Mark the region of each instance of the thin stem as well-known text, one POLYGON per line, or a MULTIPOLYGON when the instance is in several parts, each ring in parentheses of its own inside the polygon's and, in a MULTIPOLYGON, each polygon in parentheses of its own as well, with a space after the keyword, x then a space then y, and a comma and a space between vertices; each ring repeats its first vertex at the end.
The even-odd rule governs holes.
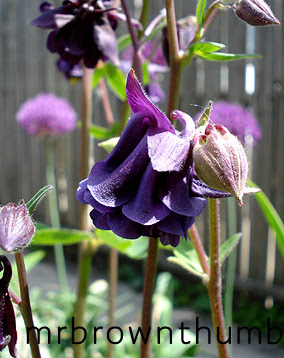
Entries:
POLYGON ((127 5, 126 0, 121 0, 121 3, 127 19, 127 22, 129 33, 131 37, 134 53, 134 68, 139 79, 141 83, 143 79, 142 69, 142 65, 140 57, 138 52, 139 50, 139 42, 137 34, 131 21, 129 10, 127 5))
POLYGON ((167 24, 169 44, 170 58, 170 79, 168 100, 167 115, 169 117, 171 112, 178 107, 180 87, 182 70, 182 58, 179 57, 179 48, 177 32, 177 28, 175 12, 174 0, 166 0, 167 24))
POLYGON ((210 273, 210 268, 208 262, 207 257, 202 244, 198 231, 195 225, 192 225, 190 229, 189 230, 189 234, 193 244, 198 256, 198 258, 204 273, 206 273, 209 277, 210 273))
MULTIPOLYGON (((58 208, 55 171, 54 154, 54 143, 53 138, 47 138, 45 141, 46 168, 46 179, 47 183, 52 185, 54 189, 48 196, 50 217, 51 225, 54 228, 60 229, 60 220, 58 208)), ((54 247, 56 265, 58 278, 60 289, 62 291, 69 290, 68 285, 65 262, 63 246, 60 244, 56 244, 54 247)))
POLYGON ((15 253, 15 257, 17 268, 19 280, 20 289, 21 297, 21 305, 19 306, 25 323, 26 329, 29 329, 29 336, 31 353, 33 358, 39 358, 41 357, 38 343, 36 335, 35 329, 33 329, 34 326, 32 312, 30 303, 28 283, 27 278, 27 274, 25 266, 24 259, 22 251, 20 251, 15 253))
POLYGON ((107 89, 104 78, 102 78, 99 84, 102 91, 102 100, 105 114, 107 122, 109 126, 112 126, 114 122, 114 119, 110 103, 108 94, 107 89))
POLYGON ((148 17, 151 1, 152 0, 144 0, 143 3, 142 9, 139 21, 141 24, 143 28, 139 31, 138 36, 139 39, 141 39, 144 33, 144 29, 146 28, 148 17))
MULTIPOLYGON (((84 71, 82 81, 82 118, 81 137, 80 160, 80 179, 82 180, 88 176, 89 166, 89 128, 92 116, 92 91, 91 82, 93 70, 84 68, 84 71)), ((84 326, 84 316, 86 304, 86 299, 90 277, 92 257, 94 250, 89 241, 83 241, 80 246, 79 255, 78 280, 77 298, 74 316, 74 321, 76 325, 84 326)), ((80 230, 88 230, 88 206, 80 203, 79 220, 79 226, 80 230)), ((80 344, 73 344, 74 358, 84 358, 85 356, 84 341, 80 344)), ((78 329, 75 333, 75 341, 80 341, 78 329)))
POLYGON ((154 290, 156 278, 157 264, 158 244, 158 240, 151 237, 149 239, 148 253, 145 270, 144 280, 143 297, 142 320, 142 331, 143 335, 146 339, 146 344, 141 338, 141 358, 151 358, 151 330, 152 308, 152 297, 154 290))
MULTIPOLYGON (((118 260, 118 252, 114 249, 110 249, 109 266, 109 323, 108 323, 110 328, 111 327, 115 325, 115 300, 117 288, 117 282, 118 260)), ((114 349, 113 351, 114 346, 109 341, 108 348, 107 357, 112 358, 114 349)))
POLYGON ((207 285, 208 289, 211 308, 211 311, 214 329, 219 354, 219 358, 229 358, 229 353, 228 348, 226 343, 225 345, 226 339, 225 324, 224 319, 222 303, 222 290, 221 271, 221 267, 219 258, 220 240, 220 231, 219 208, 219 204, 218 199, 213 199, 209 198, 209 220, 210 254, 210 276, 209 281, 207 285), (223 344, 219 343, 223 341, 223 344))
MULTIPOLYGON (((227 333, 228 336, 228 327, 232 327, 233 323, 233 299, 235 276, 237 256, 237 252, 238 251, 234 250, 229 257, 227 263, 227 271, 225 285, 224 304, 225 318, 227 333)), ((228 226, 228 237, 230 237, 237 232, 236 214, 236 204, 234 198, 227 198, 227 212, 228 220, 227 218, 228 226)), ((231 357, 232 355, 232 348, 230 344, 229 349, 231 357)))
POLYGON ((9 294, 12 299, 13 302, 19 306, 20 306, 22 302, 20 297, 19 297, 10 289, 8 289, 9 294))

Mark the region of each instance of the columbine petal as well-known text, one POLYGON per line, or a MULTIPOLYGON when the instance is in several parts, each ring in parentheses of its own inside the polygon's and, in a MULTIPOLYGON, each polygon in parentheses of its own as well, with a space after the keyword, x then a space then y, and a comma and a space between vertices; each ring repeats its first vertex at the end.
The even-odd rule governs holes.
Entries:
POLYGON ((122 206, 122 211, 124 215, 130 219, 143 225, 150 225, 154 224, 163 219, 171 212, 157 197, 157 188, 156 184, 158 179, 159 173, 154 171, 150 163, 149 164, 142 178, 137 192, 132 199, 122 206))
POLYGON ((153 126, 167 130, 172 133, 175 133, 174 129, 165 114, 160 111, 149 99, 136 78, 134 74, 134 69, 130 69, 127 80, 126 89, 127 99, 130 106, 134 114, 138 112, 143 112, 147 111, 147 115, 152 122, 153 126))
POLYGON ((104 214, 94 209, 93 209, 90 214, 90 216, 92 220, 95 227, 102 230, 109 230, 110 228, 107 221, 107 214, 104 214))
POLYGON ((143 226, 140 224, 132 221, 124 216, 121 212, 117 211, 112 213, 107 214, 108 220, 108 224, 110 228, 114 233, 123 238, 130 239, 135 239, 141 236, 143 232, 143 226))
POLYGON ((172 212, 164 219, 158 223, 156 225, 158 229, 164 232, 177 235, 182 236, 186 238, 187 234, 187 231, 189 228, 194 222, 194 217, 181 216, 181 215, 172 212))
POLYGON ((190 147, 190 142, 178 137, 178 136, 164 129, 156 128, 150 128, 147 133, 147 139, 149 156, 151 160, 152 165, 154 169, 160 172, 169 171, 180 171, 184 165, 187 160, 190 147))

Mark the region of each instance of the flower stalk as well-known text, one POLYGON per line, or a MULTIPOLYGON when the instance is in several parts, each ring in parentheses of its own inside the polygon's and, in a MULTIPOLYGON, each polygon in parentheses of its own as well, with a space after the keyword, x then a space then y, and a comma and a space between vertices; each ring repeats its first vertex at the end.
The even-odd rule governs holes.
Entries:
POLYGON ((35 326, 34 325, 31 307, 29 295, 29 290, 28 285, 27 274, 25 266, 24 259, 22 251, 15 252, 15 257, 17 268, 19 280, 20 289, 21 297, 21 303, 19 307, 25 323, 26 328, 29 335, 31 353, 33 358, 39 358, 41 357, 38 343, 36 335, 35 329, 31 329, 35 326))
MULTIPOLYGON (((46 179, 47 183, 53 186, 53 190, 48 197, 49 205, 49 209, 51 225, 54 228, 60 229, 60 220, 58 208, 57 193, 56 186, 54 158, 54 145, 53 138, 47 137, 45 141, 46 167, 46 179)), ((58 278, 60 288, 62 292, 68 290, 68 286, 66 270, 64 254, 63 245, 57 243, 54 247, 55 258, 58 278)))
MULTIPOLYGON (((83 179, 88 175, 89 165, 89 128, 92 116, 92 90, 91 83, 93 70, 84 68, 84 71, 82 81, 82 118, 81 137, 80 160, 81 167, 80 168, 80 178, 83 179)), ((84 316, 86 304, 86 300, 90 278, 92 257, 94 251, 89 241, 83 241, 81 244, 79 254, 78 279, 77 297, 74 317, 74 321, 76 325, 84 326, 84 316)), ((80 204, 79 219, 79 230, 88 230, 88 206, 80 204)), ((73 345, 74 354, 74 358, 81 358, 85 357, 84 343, 73 345)), ((77 342, 79 339, 76 335, 79 332, 75 332, 75 339, 77 342)))
POLYGON ((212 318, 217 345, 219 354, 219 358, 229 358, 229 353, 228 348, 226 343, 226 335, 225 326, 222 303, 222 292, 221 269, 220 261, 219 257, 220 243, 220 234, 219 203, 217 199, 211 199, 211 197, 208 201, 209 205, 209 218, 210 258, 210 275, 209 280, 207 285, 209 296, 210 301, 212 318), (223 344, 219 343, 222 342, 223 344))
POLYGON ((152 297, 154 290, 156 278, 157 265, 158 245, 158 240, 151 237, 149 237, 148 255, 147 258, 146 263, 144 280, 143 297, 142 320, 142 333, 146 340, 146 344, 141 338, 141 358, 151 358, 151 331, 152 301, 152 297))
POLYGON ((197 228, 195 225, 192 225, 190 229, 189 230, 189 234, 192 242, 194 246, 196 252, 198 256, 198 258, 204 273, 208 275, 209 278, 210 273, 210 269, 206 255, 205 251, 202 244, 197 228))

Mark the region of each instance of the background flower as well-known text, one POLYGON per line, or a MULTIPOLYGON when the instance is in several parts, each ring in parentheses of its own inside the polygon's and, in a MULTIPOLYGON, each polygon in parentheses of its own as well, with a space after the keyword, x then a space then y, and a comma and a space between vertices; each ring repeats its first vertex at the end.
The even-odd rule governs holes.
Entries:
MULTIPOLYGON (((213 103, 213 107, 210 113, 210 120, 215 124, 221 124, 225 126, 232 134, 236 135, 243 144, 248 144, 255 145, 262 137, 262 132, 257 120, 255 116, 247 109, 238 104, 234 104, 224 101, 213 103), (250 136, 251 140, 245 142, 245 136, 250 136)), ((195 119, 197 121, 201 115, 199 113, 195 119)))
POLYGON ((76 121, 77 115, 75 111, 68 101, 62 98, 59 98, 52 94, 47 94, 41 93, 25 102, 20 108, 16 115, 16 118, 19 123, 28 133, 42 136, 49 135, 61 135, 74 129, 76 125, 76 121))

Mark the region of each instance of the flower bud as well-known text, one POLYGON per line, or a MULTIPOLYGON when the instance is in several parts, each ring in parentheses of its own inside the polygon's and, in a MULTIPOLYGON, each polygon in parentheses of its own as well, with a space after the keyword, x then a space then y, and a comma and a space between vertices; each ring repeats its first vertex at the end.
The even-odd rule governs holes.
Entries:
POLYGON ((244 149, 237 137, 231 134, 224 126, 208 124, 205 130, 205 134, 196 134, 193 139, 193 143, 194 147, 193 152, 193 158, 195 162, 195 169, 197 174, 202 181, 213 188, 231 193, 233 197, 235 197, 239 204, 242 205, 242 198, 245 192, 245 187, 248 171, 248 163, 244 149))
POLYGON ((264 0, 240 0, 233 5, 233 9, 236 15, 241 19, 250 25, 255 26, 276 25, 280 25, 280 21, 276 18, 268 5, 264 0))
POLYGON ((23 200, 22 200, 18 206, 14 203, 10 203, 0 208, 0 246, 5 252, 10 252, 22 249, 28 245, 34 235, 35 230, 34 225, 31 218, 30 218, 28 210, 23 200))

